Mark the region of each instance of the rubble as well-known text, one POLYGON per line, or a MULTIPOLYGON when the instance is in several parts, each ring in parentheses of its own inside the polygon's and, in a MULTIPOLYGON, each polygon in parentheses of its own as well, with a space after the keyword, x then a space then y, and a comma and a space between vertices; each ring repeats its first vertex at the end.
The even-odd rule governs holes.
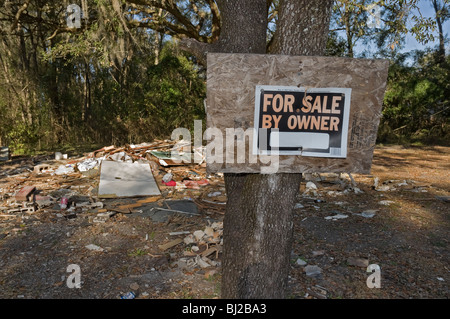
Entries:
POLYGON ((349 257, 347 260, 347 264, 349 264, 349 265, 363 268, 367 268, 369 265, 369 260, 367 259, 361 258, 349 257))
MULTIPOLYGON (((185 237, 175 239, 159 247, 162 251, 166 251, 184 242, 184 249, 180 258, 172 262, 172 267, 191 268, 200 267, 201 269, 220 266, 219 255, 222 251, 223 239, 222 240, 223 228, 223 222, 213 222, 204 228, 190 232, 185 237)), ((168 234, 171 235, 185 235, 185 231, 168 234)), ((176 259, 176 255, 172 256, 176 259)))
POLYGON ((326 220, 335 220, 348 218, 348 215, 342 214, 336 214, 334 215, 325 217, 326 220))
POLYGON ((183 242, 183 240, 181 238, 177 238, 165 244, 157 246, 159 247, 161 251, 165 251, 183 242))
MULTIPOLYGON (((137 145, 126 145, 121 147, 107 146, 79 157, 73 156, 69 157, 61 152, 56 152, 51 156, 40 156, 33 160, 21 161, 21 167, 0 171, 0 175, 7 177, 0 186, 0 209, 5 219, 25 214, 50 214, 57 217, 75 218, 82 215, 89 218, 90 222, 99 223, 107 222, 117 214, 146 213, 145 216, 184 214, 195 216, 206 214, 224 213, 226 201, 223 182, 219 176, 215 175, 210 176, 205 173, 204 148, 194 148, 195 155, 202 160, 197 163, 182 162, 176 163, 170 160, 172 155, 183 154, 179 141, 156 140, 152 143, 144 143, 137 145), (158 164, 158 155, 166 154, 165 165, 158 164), (101 169, 112 165, 110 177, 101 169), (171 187, 164 184, 163 180, 168 181, 169 177, 173 183, 171 187), (148 167, 145 173, 137 168, 148 167), (207 196, 210 192, 221 196, 207 196), (130 203, 126 198, 136 199, 130 203), (173 199, 171 203, 164 200, 173 199), (153 184, 149 188, 150 180, 153 184), (145 195, 143 199, 138 198, 145 195)), ((185 141, 183 146, 189 145, 185 141)))
POLYGON ((366 210, 359 214, 361 216, 367 218, 371 218, 375 216, 375 214, 379 211, 377 210, 366 210))
POLYGON ((306 275, 306 276, 311 277, 316 277, 321 275, 322 274, 322 270, 319 266, 315 265, 306 265, 308 266, 304 267, 304 271, 306 275))
POLYGON ((18 201, 28 201, 30 198, 32 194, 36 189, 36 187, 34 186, 26 186, 22 188, 15 194, 15 199, 18 201))
MULTIPOLYGON (((0 163, 0 222, 4 223, 0 239, 22 233, 30 224, 48 221, 65 227, 76 224, 90 225, 93 231, 98 231, 119 225, 125 220, 148 221, 152 228, 146 228, 144 233, 129 232, 130 243, 133 238, 145 239, 144 257, 160 256, 165 261, 167 269, 188 275, 197 274, 196 278, 209 278, 220 271, 223 242, 223 216, 226 212, 227 196, 222 174, 207 174, 204 163, 176 163, 170 150, 175 143, 170 141, 157 141, 153 143, 118 147, 108 146, 79 157, 73 156, 69 158, 49 156, 26 161, 14 167, 3 169, 8 163, 0 163), (132 175, 127 167, 146 165, 159 192, 155 195, 133 196, 102 196, 102 191, 99 187, 103 163, 116 163, 115 167, 122 167, 128 175, 132 175), (62 210, 61 201, 63 197, 67 198, 66 208, 62 210)), ((355 176, 344 174, 306 174, 294 206, 297 222, 306 228, 318 221, 336 229, 346 228, 354 222, 366 227, 377 225, 378 221, 390 216, 391 208, 403 207, 405 203, 394 191, 422 192, 433 189, 431 185, 410 180, 394 179, 355 176), (362 202, 355 203, 355 194, 365 194, 360 197, 362 202), (349 220, 329 224, 329 220, 345 219, 349 220)), ((327 264, 332 257, 336 255, 335 248, 319 245, 303 253, 308 259, 298 256, 290 259, 293 270, 305 277, 316 277, 322 273, 321 267, 329 271, 327 264), (319 250, 326 248, 326 254, 319 250), (317 265, 307 265, 313 261, 317 265)), ((113 242, 117 233, 112 232, 101 241, 87 240, 78 246, 73 244, 73 251, 94 252, 115 252, 113 242)), ((429 196, 419 195, 417 201, 434 201, 445 206, 448 201, 447 193, 443 191, 429 196)), ((366 260, 348 259, 346 255, 341 261, 347 261, 347 266, 364 267, 366 260)), ((326 296, 326 289, 310 287, 307 293, 318 298, 326 296)), ((123 186, 127 181, 124 175, 119 175, 114 172, 112 181, 123 186)), ((330 241, 336 240, 332 233, 323 235, 330 241)), ((64 229, 64 233, 75 233, 74 229, 64 229)), ((151 265, 146 269, 159 270, 158 266, 151 265)), ((141 174, 134 174, 138 182, 141 174)), ((353 240, 362 234, 354 234, 353 240)))
POLYGON ((307 264, 307 262, 300 258, 298 258, 295 262, 295 266, 306 266, 307 264))
POLYGON ((87 248, 89 250, 98 252, 102 252, 106 251, 102 248, 94 244, 90 244, 84 247, 87 248))
POLYGON ((54 174, 59 175, 66 175, 72 173, 74 173, 74 168, 72 164, 69 164, 65 165, 60 165, 54 172, 54 174))
POLYGON ((8 147, 2 147, 4 146, 0 147, 0 161, 8 161, 10 158, 10 152, 8 147))

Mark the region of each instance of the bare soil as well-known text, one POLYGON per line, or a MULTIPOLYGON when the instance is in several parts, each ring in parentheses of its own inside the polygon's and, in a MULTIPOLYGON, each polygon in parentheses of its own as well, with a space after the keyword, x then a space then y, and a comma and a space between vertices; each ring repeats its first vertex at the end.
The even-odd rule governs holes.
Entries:
MULTIPOLYGON (((390 146, 376 148, 371 175, 326 174, 305 176, 298 197, 299 206, 294 211, 295 227, 290 280, 289 298, 309 299, 314 298, 386 298, 390 299, 419 298, 449 298, 449 238, 450 204, 444 200, 450 193, 450 147, 412 147, 390 146), (367 279, 372 273, 367 271, 367 264, 379 265, 381 288, 368 288, 367 279), (307 276, 305 266, 297 264, 298 257, 311 266, 318 266, 321 272, 314 276, 307 276), (309 180, 317 186, 317 190, 306 189, 306 184, 309 180), (347 216, 339 219, 330 216, 347 216), (355 265, 355 259, 362 263, 355 265)), ((103 222, 95 222, 96 211, 88 211, 70 215, 53 210, 40 209, 33 213, 1 213, 0 222, 0 299, 77 299, 81 298, 116 299, 131 291, 140 299, 220 298, 220 253, 209 257, 219 265, 203 268, 194 261, 196 255, 208 248, 201 243, 197 253, 183 242, 164 251, 158 246, 187 235, 169 235, 173 232, 202 230, 207 226, 223 220, 224 214, 218 209, 202 208, 199 215, 169 214, 159 221, 145 211, 128 214, 118 213, 103 222), (73 271, 68 271, 68 266, 74 264, 80 266, 81 288, 68 288, 73 271), (85 247, 92 244, 101 247, 102 251, 89 250, 85 247)), ((78 190, 82 195, 90 194, 98 181, 98 176, 79 178, 75 175, 58 177, 44 174, 36 175, 31 172, 34 165, 44 158, 24 158, 0 164, 0 206, 6 206, 8 195, 31 183, 44 195, 62 189, 78 190)), ((176 191, 160 184, 163 199, 192 199, 216 191, 224 192, 223 178, 216 176, 203 188, 176 191)), ((159 184, 164 172, 153 172, 159 184)))

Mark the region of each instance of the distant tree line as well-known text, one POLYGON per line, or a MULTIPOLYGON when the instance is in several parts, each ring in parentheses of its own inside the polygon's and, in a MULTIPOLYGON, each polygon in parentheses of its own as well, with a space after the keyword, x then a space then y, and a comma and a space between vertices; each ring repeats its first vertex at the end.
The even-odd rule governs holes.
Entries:
MULTIPOLYGON (((27 0, 1 0, 0 6, 0 144, 10 146, 15 153, 26 153, 78 144, 111 144, 138 143, 160 137, 168 137, 175 127, 192 128, 194 119, 205 119, 204 103, 206 89, 204 45, 215 45, 221 32, 221 14, 215 0, 79 0, 72 1, 27 0), (79 27, 71 27, 67 20, 73 12, 67 10, 70 4, 77 4, 81 10, 79 27)), ((327 55, 354 57, 387 58, 391 60, 388 83, 379 133, 379 142, 434 141, 446 142, 450 141, 449 104, 449 58, 445 51, 447 40, 443 25, 449 18, 449 0, 411 0, 397 1, 337 0, 334 6, 327 48, 327 55), (414 35, 423 44, 438 40, 437 48, 400 54, 407 33, 414 35), (425 2, 434 9, 435 17, 425 18, 416 9, 425 2), (357 47, 367 47, 366 51, 355 53, 357 47), (380 21, 371 26, 367 21, 373 21, 380 21), (375 4, 378 11, 370 11, 375 4)), ((267 0, 267 53, 276 52, 281 37, 277 36, 278 14, 281 0, 267 0)))

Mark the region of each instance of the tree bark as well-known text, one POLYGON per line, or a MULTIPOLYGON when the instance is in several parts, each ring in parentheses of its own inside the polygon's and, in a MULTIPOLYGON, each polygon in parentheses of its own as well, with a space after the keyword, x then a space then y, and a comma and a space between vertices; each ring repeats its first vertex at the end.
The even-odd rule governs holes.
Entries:
POLYGON ((180 43, 180 47, 190 52, 195 55, 199 63, 206 66, 206 54, 209 52, 234 53, 255 53, 264 54, 266 50, 267 7, 267 4, 265 0, 246 1, 216 0, 219 10, 222 23, 221 26, 219 39, 213 43, 208 43, 200 42, 194 39, 184 38, 180 43))
POLYGON ((432 2, 435 12, 436 20, 437 26, 438 24, 439 39, 438 60, 439 62, 443 63, 445 60, 445 42, 443 30, 443 25, 442 27, 443 22, 441 16, 444 5, 443 3, 441 8, 440 9, 437 0, 432 0, 432 2))
POLYGON ((303 55, 313 56, 316 55, 324 55, 328 33, 333 0, 318 0, 314 1, 302 0, 280 0, 280 7, 277 28, 274 41, 274 54, 303 55))
MULTIPOLYGON (((286 298, 293 232, 293 217, 292 212, 299 189, 302 175, 297 174, 225 174, 225 182, 228 200, 224 221, 224 239, 221 296, 226 299, 237 298, 241 299, 256 298, 286 298)), ((255 53, 264 54, 266 50, 267 0, 244 1, 226 0, 217 0, 222 20, 222 25, 219 40, 211 45, 192 40, 182 40, 182 46, 195 54, 199 61, 206 61, 206 52, 247 53, 255 53)), ((303 0, 281 0, 278 24, 274 40, 274 54, 324 55, 331 10, 332 0, 309 1, 303 0)))
POLYGON ((222 298, 235 298, 239 299, 258 298, 267 298, 274 299, 284 298, 287 290, 288 278, 290 266, 289 260, 291 249, 293 228, 292 213, 294 202, 300 186, 301 174, 225 174, 225 182, 228 199, 224 223, 224 243, 222 277, 222 298))

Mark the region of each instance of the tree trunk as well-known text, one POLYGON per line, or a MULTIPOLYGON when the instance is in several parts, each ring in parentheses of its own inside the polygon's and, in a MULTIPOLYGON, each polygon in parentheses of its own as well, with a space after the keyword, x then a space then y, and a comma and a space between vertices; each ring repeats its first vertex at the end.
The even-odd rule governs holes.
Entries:
MULTIPOLYGON (((302 176, 301 174, 225 174, 225 182, 228 199, 224 223, 224 246, 222 280, 222 298, 282 298, 286 297, 293 233, 293 217, 292 213, 302 176)), ((308 1, 286 0, 281 2, 273 54, 304 55, 322 55, 325 51, 332 1, 308 1)), ((251 44, 240 48, 243 51, 255 44, 251 44)), ((223 14, 224 24, 227 17, 223 14)))
MULTIPOLYGON (((290 263, 289 263, 293 234, 293 220, 292 212, 301 181, 302 174, 229 174, 224 175, 228 200, 224 221, 224 238, 222 277, 222 298, 237 298, 241 299, 256 298, 282 298, 286 296, 290 263)), ((205 62, 204 52, 249 53, 264 54, 266 49, 267 8, 267 0, 244 1, 228 0, 217 0, 222 20, 221 33, 218 41, 210 45, 187 39, 182 42, 182 47, 197 55, 199 61, 205 62)), ((274 54, 304 55, 323 55, 325 48, 332 4, 331 0, 310 1, 300 0, 286 0, 281 2, 278 22, 274 40, 274 54)))
POLYGON ((274 54, 305 55, 311 56, 324 54, 326 46, 326 42, 328 33, 333 0, 318 0, 314 1, 302 0, 281 0, 277 28, 275 35, 274 54))
MULTIPOLYGON (((159 58, 162 46, 163 38, 164 35, 157 31, 155 31, 154 34, 154 54, 155 56, 154 65, 158 65, 160 61, 159 62, 159 58)), ((158 19, 162 18, 163 14, 163 10, 162 9, 158 9, 157 19, 158 17, 158 19)))
POLYGON ((445 61, 445 45, 443 29, 442 23, 443 25, 443 19, 441 18, 442 10, 444 6, 444 3, 440 9, 437 0, 432 0, 432 3, 435 11, 437 26, 438 24, 439 39, 438 60, 441 64, 445 61))
POLYGON ((285 296, 290 265, 289 260, 292 243, 292 234, 293 230, 292 213, 294 202, 300 186, 301 174, 225 174, 225 182, 228 199, 224 223, 224 245, 222 279, 222 297, 243 299, 248 298, 284 298, 285 296))
MULTIPOLYGON (((299 188, 300 178, 294 179, 288 174, 263 175, 259 174, 225 174, 225 183, 228 197, 227 208, 224 221, 224 242, 221 298, 282 298, 287 285, 287 276, 289 269, 289 259, 284 258, 290 254, 290 242, 292 230, 292 222, 290 215, 295 197, 299 188)), ((212 45, 212 51, 217 52, 240 53, 257 53, 264 54, 266 49, 267 4, 265 0, 251 1, 228 1, 218 1, 222 19, 222 26, 219 40, 212 45)))

